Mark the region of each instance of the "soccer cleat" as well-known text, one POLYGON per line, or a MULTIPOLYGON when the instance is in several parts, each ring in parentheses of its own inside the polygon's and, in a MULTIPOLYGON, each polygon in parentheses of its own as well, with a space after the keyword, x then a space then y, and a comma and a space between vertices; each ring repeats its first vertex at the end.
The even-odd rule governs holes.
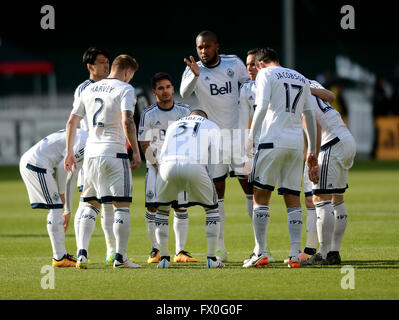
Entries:
POLYGON ((160 260, 160 253, 159 249, 155 248, 152 248, 151 253, 150 251, 150 256, 148 257, 147 262, 149 264, 154 263, 158 263, 160 260))
POLYGON ((298 257, 290 257, 288 261, 288 267, 291 268, 299 268, 301 267, 301 263, 298 257))
POLYGON ((254 251, 249 257, 250 258, 248 258, 243 261, 243 265, 244 265, 250 261, 253 256, 255 256, 255 255, 254 251))
POLYGON ((304 261, 300 262, 301 266, 306 266, 319 265, 323 265, 327 264, 327 261, 324 259, 322 257, 320 253, 316 253, 316 254, 312 256, 308 259, 304 261))
POLYGON ((326 258, 327 264, 332 265, 340 265, 341 263, 341 259, 340 255, 338 251, 329 251, 326 258))
POLYGON ((264 267, 268 265, 269 263, 268 257, 266 253, 261 253, 263 254, 255 255, 255 254, 245 263, 243 265, 244 268, 255 267, 264 267))
POLYGON ((176 256, 175 254, 174 261, 175 263, 184 262, 182 263, 189 262, 198 262, 198 260, 197 259, 192 257, 187 251, 181 250, 176 256))
POLYGON ((80 249, 78 252, 78 256, 76 264, 76 268, 79 269, 87 269, 88 267, 87 251, 84 249, 80 249))
POLYGON ((137 264, 133 262, 128 258, 124 260, 122 255, 118 253, 116 253, 115 256, 114 265, 113 263, 113 268, 141 268, 141 265, 137 264))
POLYGON ((302 252, 301 254, 300 252, 299 259, 301 262, 307 260, 308 259, 308 255, 304 252, 302 252))
POLYGON ((217 250, 216 253, 216 257, 222 262, 227 262, 228 260, 227 256, 227 252, 224 250, 217 250))
POLYGON ((316 254, 317 252, 317 250, 315 248, 305 247, 303 252, 308 255, 311 255, 312 256, 316 254))
POLYGON ((160 260, 157 267, 163 269, 169 268, 170 264, 170 256, 163 256, 159 258, 161 259, 160 260))
POLYGON ((115 255, 117 254, 113 253, 111 254, 106 256, 105 261, 107 264, 110 264, 114 262, 115 260, 115 255))
POLYGON ((207 257, 207 268, 224 268, 225 266, 218 258, 214 257, 207 257))
POLYGON ((68 254, 65 254, 61 259, 57 260, 53 258, 52 261, 52 267, 56 268, 57 267, 75 267, 76 265, 76 258, 68 254))

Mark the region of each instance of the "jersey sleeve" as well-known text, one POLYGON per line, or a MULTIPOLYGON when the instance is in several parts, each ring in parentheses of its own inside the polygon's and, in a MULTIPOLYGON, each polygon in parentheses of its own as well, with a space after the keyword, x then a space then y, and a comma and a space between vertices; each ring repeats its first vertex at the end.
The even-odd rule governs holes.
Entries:
POLYGON ((138 135, 138 141, 151 141, 152 139, 151 135, 152 129, 150 119, 147 113, 148 112, 142 112, 141 115, 139 124, 138 135))
POLYGON ((125 111, 132 111, 134 114, 135 107, 137 100, 135 90, 132 86, 128 85, 130 86, 124 90, 122 94, 121 101, 121 105, 120 107, 122 112, 125 111))
POLYGON ((245 65, 241 59, 237 57, 237 66, 238 76, 238 80, 242 85, 246 80, 250 79, 249 78, 248 72, 245 65))
POLYGON ((82 97, 79 93, 78 87, 75 91, 74 99, 73 104, 73 108, 71 112, 71 114, 74 114, 79 116, 83 118, 86 114, 86 113, 82 99, 82 97))
POLYGON ((193 92, 194 91, 199 77, 196 77, 189 67, 187 66, 183 74, 181 83, 180 88, 180 94, 182 98, 186 98, 190 96, 193 92))

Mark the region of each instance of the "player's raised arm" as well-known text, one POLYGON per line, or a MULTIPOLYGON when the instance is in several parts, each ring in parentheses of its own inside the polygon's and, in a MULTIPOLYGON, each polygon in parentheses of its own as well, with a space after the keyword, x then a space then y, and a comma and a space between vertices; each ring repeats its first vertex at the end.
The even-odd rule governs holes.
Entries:
POLYGON ((131 147, 133 152, 132 165, 132 169, 138 169, 141 163, 141 159, 137 140, 136 131, 136 127, 135 125, 133 112, 129 110, 126 110, 122 112, 122 126, 125 134, 131 147))
POLYGON ((180 87, 180 93, 183 98, 185 98, 191 95, 195 88, 198 78, 200 74, 200 69, 193 56, 190 56, 190 60, 184 57, 184 61, 187 65, 187 67, 183 74, 182 81, 180 87))
POLYGON ((83 117, 73 114, 71 114, 67 122, 66 127, 66 154, 64 162, 64 169, 68 172, 73 172, 73 169, 77 169, 77 161, 74 154, 73 148, 76 135, 76 131, 78 124, 82 118, 83 117))
POLYGON ((335 94, 331 91, 326 89, 310 87, 310 90, 312 94, 327 102, 331 103, 332 102, 335 100, 335 94))

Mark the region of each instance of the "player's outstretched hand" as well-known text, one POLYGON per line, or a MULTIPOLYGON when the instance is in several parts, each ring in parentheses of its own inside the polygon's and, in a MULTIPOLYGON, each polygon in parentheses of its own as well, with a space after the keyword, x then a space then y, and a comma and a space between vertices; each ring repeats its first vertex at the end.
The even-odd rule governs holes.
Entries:
POLYGON ((311 153, 309 153, 307 157, 308 174, 310 181, 311 181, 316 184, 318 183, 319 179, 319 173, 318 158, 317 154, 311 153))
POLYGON ((194 74, 195 76, 199 76, 200 74, 200 70, 198 65, 195 60, 193 56, 190 56, 190 60, 189 60, 186 58, 184 58, 184 61, 190 69, 194 74))
POLYGON ((75 156, 73 155, 75 154, 67 154, 64 160, 64 170, 72 173, 74 169, 77 169, 77 161, 75 156))
POLYGON ((134 170, 139 168, 141 163, 141 158, 139 153, 133 153, 132 161, 131 164, 131 168, 134 170))
POLYGON ((64 222, 63 227, 64 225, 64 232, 66 232, 67 228, 68 228, 71 214, 71 212, 65 212, 62 214, 62 218, 64 222))

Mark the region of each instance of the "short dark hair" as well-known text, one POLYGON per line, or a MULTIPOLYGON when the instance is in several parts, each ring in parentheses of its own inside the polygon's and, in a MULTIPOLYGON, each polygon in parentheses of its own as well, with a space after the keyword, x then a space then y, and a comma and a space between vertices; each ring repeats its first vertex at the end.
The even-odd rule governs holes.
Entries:
POLYGON ((204 111, 200 109, 195 109, 191 111, 189 115, 198 115, 208 119, 208 116, 205 111, 204 111))
POLYGON ((158 72, 153 76, 151 81, 152 89, 156 89, 156 86, 157 82, 165 79, 170 81, 173 85, 172 79, 170 75, 164 72, 158 72))
POLYGON ((213 31, 207 30, 205 30, 201 32, 197 35, 196 40, 200 37, 204 37, 203 38, 207 37, 212 39, 216 42, 218 42, 217 37, 217 36, 213 31))
POLYGON ((268 47, 267 48, 263 48, 259 49, 257 53, 255 55, 255 64, 256 64, 261 61, 267 64, 271 62, 279 62, 278 56, 275 50, 272 49, 268 47))
POLYGON ((261 49, 257 48, 253 48, 255 49, 250 49, 247 53, 247 55, 256 55, 256 53, 261 49))
POLYGON ((111 69, 112 70, 123 70, 130 69, 136 72, 139 68, 138 62, 133 58, 130 56, 126 54, 122 54, 115 58, 115 59, 112 64, 111 69))
POLYGON ((86 66, 86 64, 91 64, 93 65, 98 55, 101 54, 108 58, 109 61, 110 59, 110 57, 107 51, 101 48, 95 47, 90 47, 84 52, 82 61, 84 66, 86 66))

